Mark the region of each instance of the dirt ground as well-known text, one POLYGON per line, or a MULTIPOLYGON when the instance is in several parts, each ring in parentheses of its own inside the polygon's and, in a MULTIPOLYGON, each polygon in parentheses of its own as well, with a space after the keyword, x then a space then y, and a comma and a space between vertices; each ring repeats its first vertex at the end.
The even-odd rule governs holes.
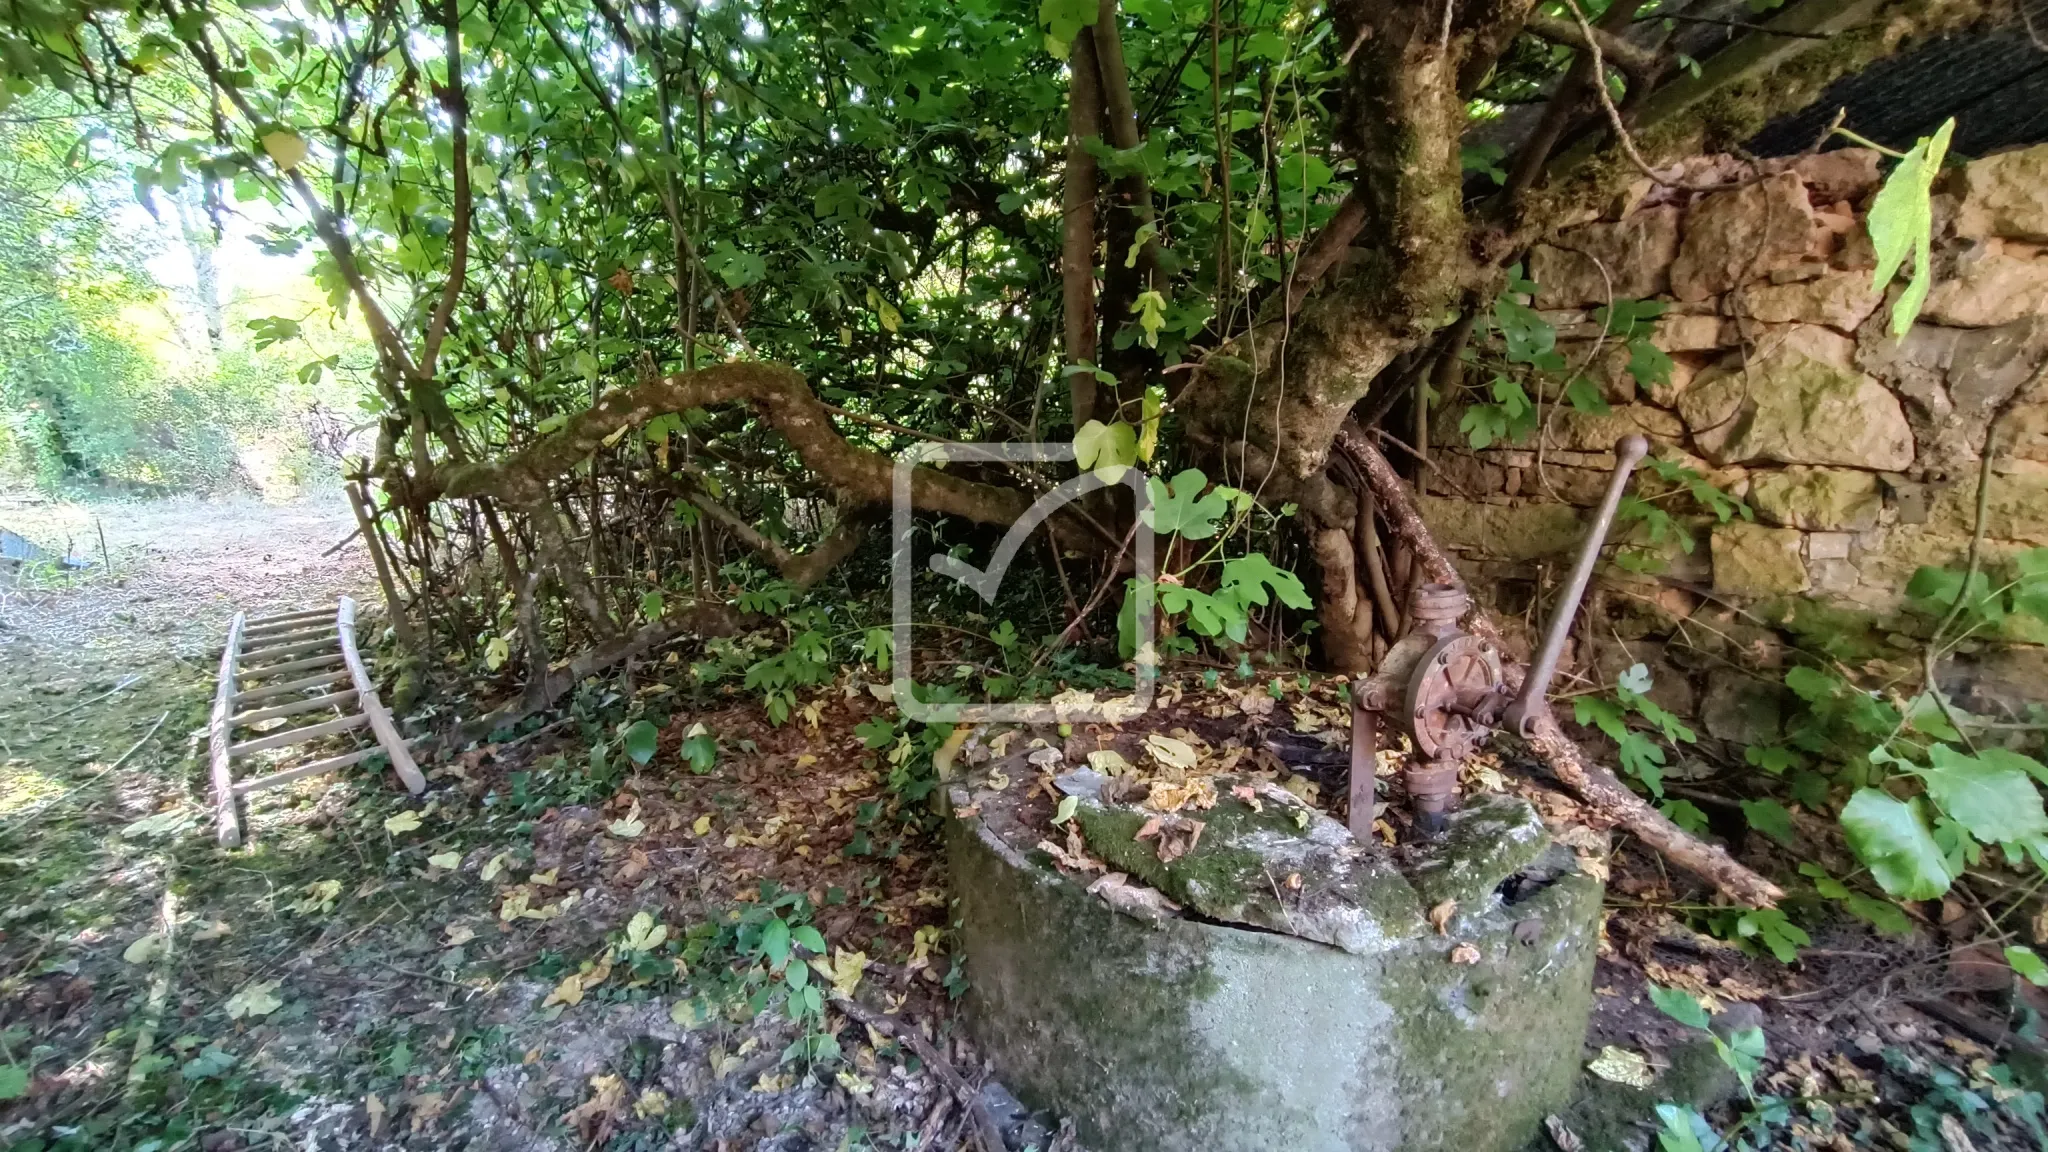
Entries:
MULTIPOLYGON (((964 976, 947 952, 945 881, 933 842, 890 796, 888 760, 870 749, 881 706, 854 682, 830 686, 781 727, 741 696, 691 697, 686 656, 671 656, 582 691, 544 725, 426 760, 430 792, 410 799, 387 772, 356 771, 259 794, 248 807, 249 848, 215 848, 200 749, 220 641, 229 615, 325 606, 346 592, 376 611, 375 585, 359 547, 325 553, 354 527, 339 498, 275 506, 247 499, 79 507, 0 498, 0 526, 97 558, 102 527, 112 569, 0 583, 0 1148, 171 1152, 185 1149, 826 1150, 958 1148, 965 1127, 940 1077, 984 1075, 950 1008, 964 976), (810 984, 860 996, 873 1019, 853 1020, 833 1001, 808 1012, 762 961, 775 937, 815 955, 810 984), (718 737, 715 761, 690 770, 685 746, 699 723, 718 737), (660 734, 644 768, 635 762, 627 723, 644 718, 660 734)), ((1696 930, 1715 915, 1649 857, 1616 854, 1588 1061, 1626 1079, 1604 1052, 1621 1048, 1660 1079, 1648 1090, 1596 1074, 1539 1146, 1565 1150, 1716 1148, 1661 1131, 1654 1103, 1685 1098, 1754 1147, 1923 1151, 2045 1147, 2037 1040, 2007 1027, 2004 987, 1974 987, 1934 921, 1902 942, 1843 925, 1822 930, 1793 965, 1696 930), (1708 997, 1726 1033, 1756 1023, 1769 1046, 1747 1095, 1704 1039, 1648 1002, 1649 981, 1708 997)), ((427 727, 493 703, 508 685, 451 664, 412 724, 427 727)), ((1046 1149, 1048 1132, 1011 1127, 1011 1147, 1046 1149)), ((1742 844, 1751 859, 1789 873, 1766 845, 1742 844)))
MULTIPOLYGON (((0 589, 0 1061, 28 1078, 14 1093, 1 1073, 0 1147, 69 1149, 414 1148, 864 1148, 921 1129, 939 1096, 931 1070, 883 1032, 849 1032, 838 1076, 803 1077, 782 1059, 790 1043, 821 1034, 820 1019, 749 1011, 745 984, 632 965, 621 939, 637 911, 649 913, 643 931, 685 936, 710 972, 731 971, 734 921, 756 906, 830 936, 839 978, 942 1025, 944 957, 932 947, 945 898, 923 843, 898 840, 846 854, 854 825, 805 827, 815 811, 848 812, 880 794, 880 776, 840 750, 831 774, 810 767, 872 709, 872 700, 819 711, 816 724, 770 730, 750 708, 705 716, 747 751, 710 774, 631 772, 613 730, 570 716, 505 748, 485 744, 435 768, 425 801, 407 799, 388 774, 332 776, 258 794, 249 805, 250 847, 231 853, 214 848, 200 740, 227 617, 327 605, 347 592, 375 611, 375 584, 359 547, 323 556, 354 527, 339 498, 275 506, 247 499, 86 506, 0 502, 0 526, 96 558, 103 525, 113 572, 33 573, 0 589), (614 778, 593 788, 588 751, 610 735, 614 778)), ((682 733, 658 686, 634 705, 666 723, 665 762, 682 733)))

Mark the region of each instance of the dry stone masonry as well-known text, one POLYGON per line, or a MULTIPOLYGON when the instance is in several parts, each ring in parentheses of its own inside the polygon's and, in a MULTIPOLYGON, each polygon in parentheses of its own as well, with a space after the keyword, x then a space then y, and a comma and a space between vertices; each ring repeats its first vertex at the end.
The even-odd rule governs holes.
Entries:
MULTIPOLYGON (((1483 594, 1512 615, 1563 566, 1611 465, 1614 440, 1633 431, 1649 437, 1661 457, 1682 461, 1751 506, 1754 522, 1692 521, 1704 547, 1669 549, 1662 578, 1623 590, 1640 612, 1611 632, 1625 643, 1584 657, 1598 665, 1654 654, 1702 613, 1754 659, 1770 642, 1744 633, 1745 609, 1779 621, 1846 629, 1853 620, 1881 639, 1902 605, 1905 584, 1921 565, 1959 565, 1972 531, 1978 456, 1991 414, 2011 399, 1995 458, 1995 485, 1986 523, 1991 558, 2048 542, 2048 144, 1977 159, 1951 170, 1935 185, 1935 284, 1918 322, 1902 340, 1889 334, 1891 305, 1904 283, 1873 291, 1875 257, 1863 220, 1883 175, 1877 153, 1855 148, 1773 163, 1765 179, 1722 192, 1688 193, 1643 182, 1605 217, 1564 228, 1529 256, 1535 306, 1558 328, 1560 352, 1598 386, 1612 410, 1596 416, 1563 406, 1554 381, 1543 390, 1543 441, 1467 450, 1455 401, 1434 414, 1435 467, 1425 479, 1424 512, 1445 543, 1459 551, 1483 594), (1669 382, 1642 387, 1627 373, 1628 351, 1602 338, 1594 310, 1621 297, 1665 302, 1652 339, 1675 363, 1669 382)), ((1753 734, 1763 702, 1743 697, 1729 673, 1714 685, 1700 668, 1670 670, 1720 731, 1753 734)), ((1742 174, 1742 162, 1710 156, 1683 165, 1688 183, 1742 174)), ((2039 671, 2048 664, 2024 652, 1999 657, 2039 671)))

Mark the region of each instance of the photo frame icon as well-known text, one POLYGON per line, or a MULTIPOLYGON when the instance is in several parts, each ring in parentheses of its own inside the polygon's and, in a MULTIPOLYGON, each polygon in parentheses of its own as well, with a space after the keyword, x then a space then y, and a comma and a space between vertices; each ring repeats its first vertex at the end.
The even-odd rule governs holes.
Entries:
MULTIPOLYGON (((1141 714, 1152 705, 1158 669, 1155 639, 1156 596, 1139 596, 1135 608, 1135 668, 1133 690, 1127 695, 1098 700, 1093 693, 1069 692, 1044 701, 968 702, 932 701, 922 698, 911 670, 914 631, 913 586, 917 572, 912 562, 914 476, 918 468, 946 463, 1065 463, 1077 458, 1071 442, 972 442, 916 445, 898 456, 892 469, 891 574, 894 702, 906 718, 921 723, 1033 723, 1122 722, 1141 714)), ((1008 529, 983 568, 946 553, 927 556, 927 569, 969 586, 985 603, 994 605, 1005 575, 1034 533, 1062 507, 1112 484, 1130 487, 1137 513, 1130 549, 1139 586, 1149 586, 1155 576, 1155 534, 1140 514, 1150 506, 1149 475, 1138 467, 1123 467, 1113 480, 1103 478, 1108 468, 1082 472, 1041 495, 1008 529)))

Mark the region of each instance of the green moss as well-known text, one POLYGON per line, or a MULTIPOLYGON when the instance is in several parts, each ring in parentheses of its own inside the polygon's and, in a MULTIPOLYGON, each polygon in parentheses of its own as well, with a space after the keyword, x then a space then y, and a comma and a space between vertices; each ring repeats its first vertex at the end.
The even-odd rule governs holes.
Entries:
POLYGON ((1084 801, 1075 814, 1090 849, 1116 869, 1131 874, 1183 904, 1197 905, 1212 915, 1224 915, 1226 910, 1243 906, 1263 881, 1262 861, 1256 853, 1233 846, 1239 836, 1264 823, 1243 803, 1233 799, 1221 801, 1215 809, 1199 814, 1206 826, 1194 850, 1168 863, 1159 859, 1156 840, 1135 839, 1149 817, 1136 810, 1104 808, 1084 801))
POLYGON ((1793 636, 1799 647, 1820 652, 1841 660, 1854 662, 1880 657, 1893 652, 1883 637, 1895 629, 1896 622, 1870 612, 1840 606, 1807 596, 1795 596, 1764 601, 1753 608, 1755 614, 1793 636))
POLYGON ((1433 907, 1445 900, 1454 900, 1467 909, 1483 902, 1504 879, 1529 866, 1552 842, 1534 810, 1526 802, 1507 796, 1481 795, 1452 813, 1444 833, 1426 846, 1426 853, 1407 873, 1422 907, 1433 907))

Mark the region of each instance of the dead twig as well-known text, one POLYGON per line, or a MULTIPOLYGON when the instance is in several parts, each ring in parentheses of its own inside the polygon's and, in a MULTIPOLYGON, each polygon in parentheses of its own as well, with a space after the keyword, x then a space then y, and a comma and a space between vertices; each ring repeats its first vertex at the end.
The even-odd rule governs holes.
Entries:
POLYGON ((976 1141, 982 1152, 1005 1152, 1005 1144, 995 1121, 981 1101, 975 1089, 940 1051, 914 1027, 903 1021, 874 1011, 847 997, 834 995, 832 1002, 844 1015, 883 1034, 905 1041, 929 1069, 951 1090, 971 1119, 976 1141))

